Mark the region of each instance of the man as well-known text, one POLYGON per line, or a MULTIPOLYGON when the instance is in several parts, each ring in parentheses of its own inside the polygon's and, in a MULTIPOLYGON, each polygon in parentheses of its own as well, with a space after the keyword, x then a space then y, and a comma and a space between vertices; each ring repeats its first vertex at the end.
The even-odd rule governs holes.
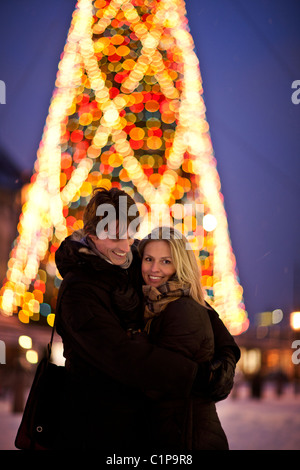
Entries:
POLYGON ((69 379, 65 396, 63 426, 59 431, 58 447, 87 449, 99 446, 104 449, 149 449, 150 438, 147 434, 147 400, 159 397, 188 397, 190 393, 217 393, 216 399, 226 397, 232 385, 235 365, 239 357, 239 349, 213 309, 210 314, 215 335, 217 360, 214 364, 197 364, 181 355, 156 347, 134 332, 142 327, 142 282, 139 258, 133 238, 138 222, 137 216, 138 210, 132 198, 123 191, 116 189, 107 190, 97 189, 84 212, 84 233, 76 233, 66 239, 56 253, 56 263, 63 280, 58 297, 56 327, 63 341, 69 379))

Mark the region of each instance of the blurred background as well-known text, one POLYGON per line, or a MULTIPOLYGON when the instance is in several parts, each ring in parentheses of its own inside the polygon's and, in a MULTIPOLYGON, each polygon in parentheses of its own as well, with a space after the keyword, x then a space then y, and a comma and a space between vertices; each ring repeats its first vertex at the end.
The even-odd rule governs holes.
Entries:
MULTIPOLYGON (((229 400, 220 405, 220 415, 228 424, 226 429, 238 447, 246 447, 246 441, 239 443, 243 423, 237 407, 246 402, 252 411, 246 415, 248 429, 254 429, 251 419, 257 413, 265 423, 264 435, 273 432, 287 420, 296 427, 285 437, 280 433, 281 444, 271 440, 266 446, 289 446, 300 449, 300 422, 295 421, 300 401, 300 254, 299 240, 300 226, 299 200, 300 194, 299 174, 300 166, 300 4, 298 0, 222 0, 187 0, 186 5, 190 30, 194 40, 202 76, 207 116, 220 178, 231 239, 250 323, 248 330, 235 338, 242 350, 234 389, 229 400), (241 428, 234 428, 234 420, 241 428)), ((15 0, 0 3, 0 85, 0 283, 4 281, 10 252, 17 233, 17 226, 24 198, 24 190, 31 177, 53 90, 59 61, 65 42, 75 4, 74 0, 53 0, 49 2, 15 0)), ((0 315, 0 426, 13 433, 20 416, 36 365, 50 337, 50 326, 26 325, 14 318, 0 315)), ((53 351, 57 361, 61 361, 61 344, 57 342, 53 351)), ((247 445, 253 448, 262 444, 260 439, 247 445)), ((12 444, 0 440, 0 449, 12 444)))

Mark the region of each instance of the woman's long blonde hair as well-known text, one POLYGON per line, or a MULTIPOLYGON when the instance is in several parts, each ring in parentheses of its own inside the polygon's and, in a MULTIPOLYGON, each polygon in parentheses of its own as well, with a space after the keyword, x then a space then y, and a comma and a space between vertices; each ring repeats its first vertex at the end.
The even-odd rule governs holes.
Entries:
POLYGON ((157 227, 146 237, 140 241, 138 249, 142 258, 143 256, 144 250, 147 244, 152 241, 161 240, 168 242, 170 246, 172 259, 179 282, 190 285, 190 296, 201 305, 205 305, 204 297, 200 279, 201 275, 196 259, 195 255, 186 237, 180 232, 172 227, 157 227))

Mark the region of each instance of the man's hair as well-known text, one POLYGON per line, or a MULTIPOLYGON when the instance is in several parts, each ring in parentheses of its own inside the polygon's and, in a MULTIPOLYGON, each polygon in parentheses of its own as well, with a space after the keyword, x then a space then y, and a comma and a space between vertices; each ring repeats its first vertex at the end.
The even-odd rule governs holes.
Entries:
POLYGON ((126 221, 126 227, 118 227, 118 232, 126 230, 131 222, 139 216, 139 212, 134 200, 124 191, 117 188, 113 188, 109 190, 102 188, 95 188, 92 197, 87 206, 83 215, 84 229, 84 234, 97 235, 97 226, 102 219, 107 216, 107 210, 100 214, 102 215, 97 215, 98 206, 105 205, 104 207, 109 207, 113 208, 117 222, 122 221, 126 221))

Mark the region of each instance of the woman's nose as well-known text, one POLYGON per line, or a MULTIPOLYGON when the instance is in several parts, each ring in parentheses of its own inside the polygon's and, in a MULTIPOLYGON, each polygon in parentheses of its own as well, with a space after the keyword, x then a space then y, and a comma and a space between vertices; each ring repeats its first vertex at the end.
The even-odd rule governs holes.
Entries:
POLYGON ((151 272, 158 272, 159 270, 159 266, 158 262, 154 261, 153 262, 151 266, 151 272))

